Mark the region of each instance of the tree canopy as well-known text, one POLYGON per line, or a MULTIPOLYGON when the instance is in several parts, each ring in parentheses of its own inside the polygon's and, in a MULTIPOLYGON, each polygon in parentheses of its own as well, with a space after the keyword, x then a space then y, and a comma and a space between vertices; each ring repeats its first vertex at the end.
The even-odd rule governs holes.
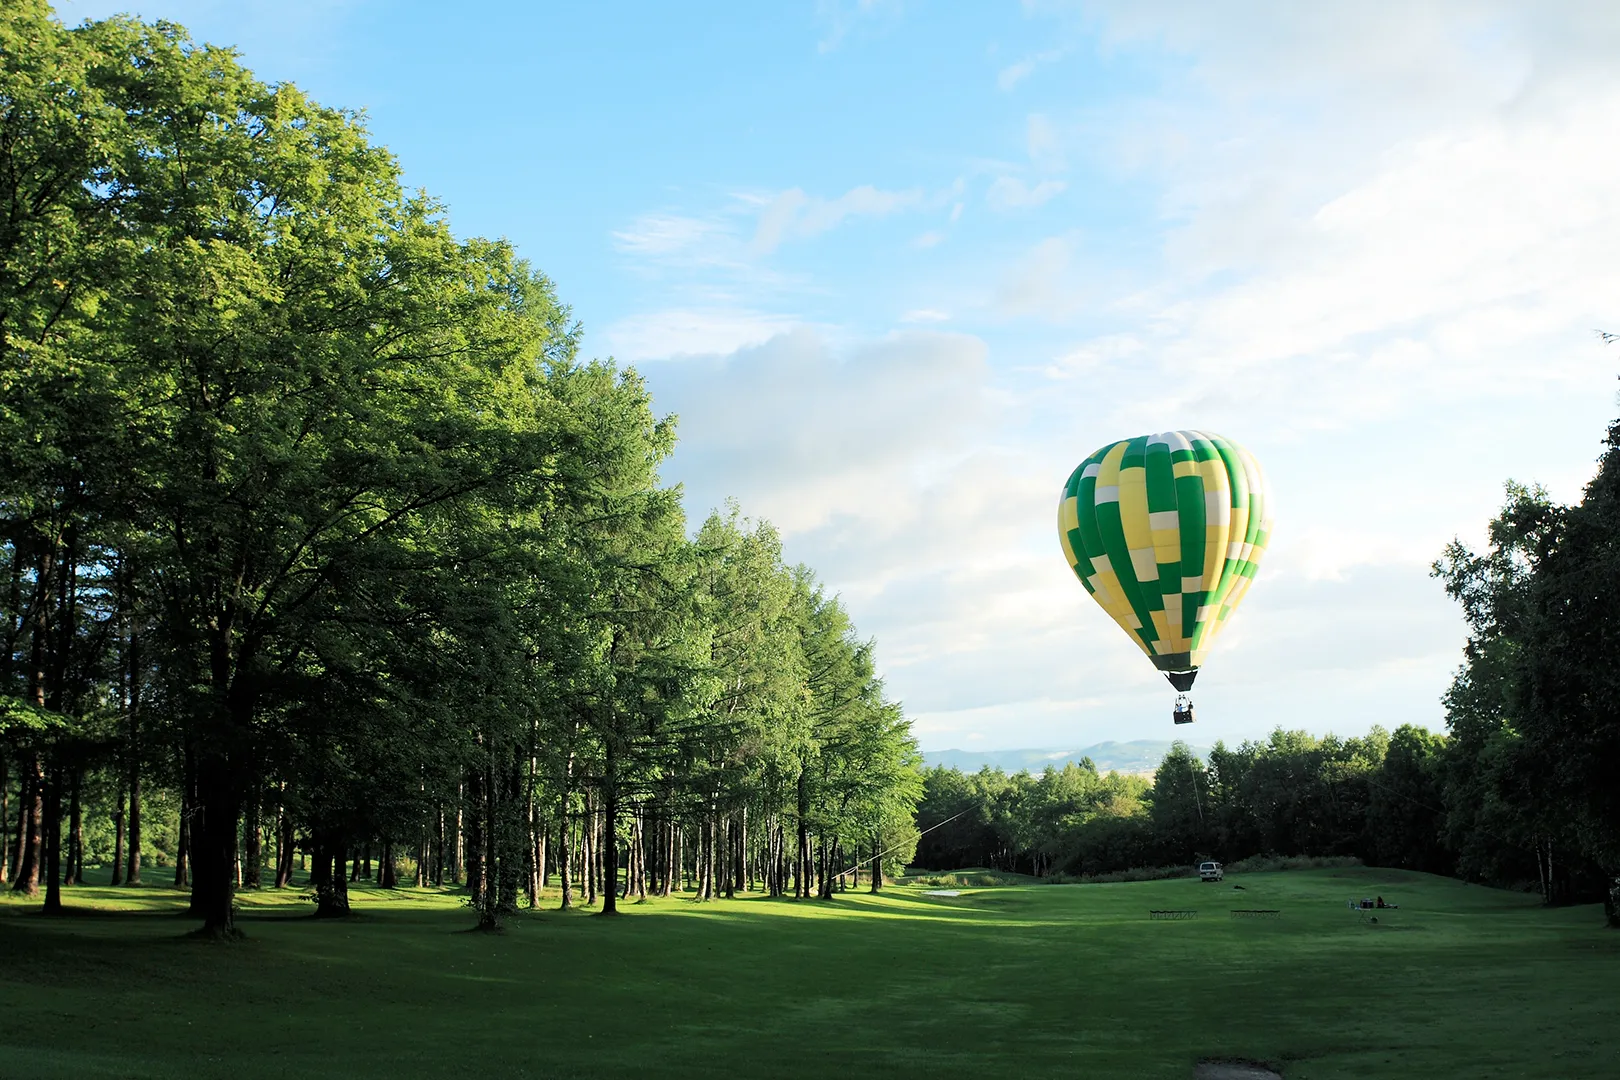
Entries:
POLYGON ((399 166, 353 113, 316 104, 290 84, 262 82, 228 50, 194 44, 180 26, 113 17, 66 29, 39 0, 24 0, 0 15, 0 547, 5 562, 2 759, 17 768, 17 836, 0 865, 25 892, 46 881, 48 909, 83 862, 85 807, 114 807, 115 865, 132 882, 144 864, 141 802, 177 815, 164 853, 208 934, 234 936, 234 889, 258 886, 266 843, 282 885, 301 851, 321 914, 348 911, 346 878, 377 854, 388 884, 403 855, 421 881, 463 881, 486 927, 561 874, 563 903, 671 889, 685 870, 707 896, 760 882, 808 896, 848 884, 846 861, 909 819, 918 788, 910 728, 875 676, 871 647, 807 568, 785 566, 775 530, 730 508, 688 537, 680 491, 658 477, 676 436, 635 371, 581 355, 582 332, 551 282, 502 241, 457 238, 441 205, 400 185, 399 166))

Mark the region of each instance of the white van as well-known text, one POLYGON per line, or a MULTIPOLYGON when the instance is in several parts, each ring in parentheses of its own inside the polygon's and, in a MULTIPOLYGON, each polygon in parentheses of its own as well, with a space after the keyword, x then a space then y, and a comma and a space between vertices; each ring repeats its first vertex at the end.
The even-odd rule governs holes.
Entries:
POLYGON ((1199 865, 1198 870, 1201 880, 1207 882, 1219 882, 1223 880, 1224 874, 1222 864, 1214 861, 1205 861, 1199 865))

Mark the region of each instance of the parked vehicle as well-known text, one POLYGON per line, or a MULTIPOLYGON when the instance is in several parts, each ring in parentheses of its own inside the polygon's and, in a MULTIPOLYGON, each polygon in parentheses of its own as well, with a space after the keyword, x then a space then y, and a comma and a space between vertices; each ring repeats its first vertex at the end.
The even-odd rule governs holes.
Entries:
POLYGON ((1225 878, 1222 863, 1211 861, 1206 861, 1199 864, 1198 871, 1201 880, 1207 882, 1220 882, 1225 878))

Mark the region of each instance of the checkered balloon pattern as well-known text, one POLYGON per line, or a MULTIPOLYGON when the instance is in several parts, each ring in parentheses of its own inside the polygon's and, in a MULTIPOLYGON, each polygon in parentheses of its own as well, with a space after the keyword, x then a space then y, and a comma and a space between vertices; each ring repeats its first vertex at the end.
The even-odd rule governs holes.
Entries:
POLYGON ((1059 509, 1059 534, 1065 557, 1088 592, 1180 689, 1189 687, 1211 644, 1246 593, 1271 535, 1272 513, 1263 473, 1253 456, 1236 444, 1212 433, 1188 430, 1158 433, 1112 443, 1091 454, 1074 470, 1064 487, 1059 509))

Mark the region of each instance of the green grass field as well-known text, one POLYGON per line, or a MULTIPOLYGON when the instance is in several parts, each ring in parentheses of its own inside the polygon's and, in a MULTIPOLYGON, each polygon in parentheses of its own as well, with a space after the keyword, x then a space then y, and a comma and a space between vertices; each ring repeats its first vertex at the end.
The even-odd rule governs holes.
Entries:
POLYGON ((0 1070, 19 1077, 501 1077, 919 1076, 1188 1077, 1203 1057, 1267 1061, 1292 1080, 1309 1078, 1620 1077, 1620 935, 1604 931, 1596 907, 1543 911, 1533 897, 1393 870, 1350 869, 1248 875, 1210 886, 1193 880, 979 889, 939 898, 914 887, 845 895, 832 902, 665 900, 630 906, 618 920, 546 911, 518 916, 501 936, 464 932, 473 920, 452 894, 355 889, 356 918, 318 923, 294 895, 244 894, 241 945, 189 941, 174 890, 70 889, 75 915, 47 919, 15 899, 0 904, 0 1070), (1378 893, 1402 905, 1371 923, 1346 908, 1347 898, 1378 893), (1150 921, 1153 908, 1197 909, 1193 920, 1150 921), (1231 918, 1235 907, 1280 909, 1276 919, 1231 918))

